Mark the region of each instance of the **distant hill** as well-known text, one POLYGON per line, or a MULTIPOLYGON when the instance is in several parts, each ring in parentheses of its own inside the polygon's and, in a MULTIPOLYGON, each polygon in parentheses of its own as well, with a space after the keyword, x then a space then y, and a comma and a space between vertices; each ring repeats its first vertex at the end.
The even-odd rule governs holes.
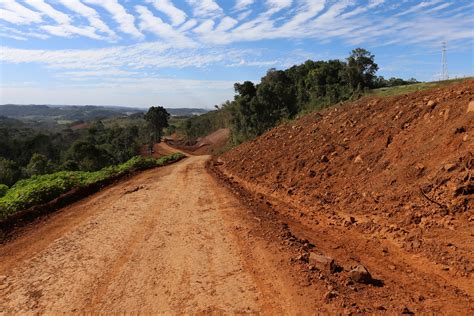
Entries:
MULTIPOLYGON (((86 105, 82 106, 74 105, 26 105, 6 104, 0 106, 0 116, 25 120, 56 121, 86 121, 122 116, 127 116, 133 114, 146 112, 148 109, 116 106, 100 106, 86 105)), ((208 110, 196 108, 171 108, 167 111, 173 116, 186 116, 199 115, 208 112, 208 110)))

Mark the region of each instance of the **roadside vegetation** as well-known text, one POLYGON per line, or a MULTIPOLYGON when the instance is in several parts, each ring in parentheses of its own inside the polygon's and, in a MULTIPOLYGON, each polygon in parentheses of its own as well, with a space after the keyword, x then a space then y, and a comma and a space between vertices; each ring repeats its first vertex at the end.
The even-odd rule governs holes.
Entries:
POLYGON ((135 113, 128 116, 100 119, 88 122, 82 122, 59 129, 56 127, 52 129, 36 129, 33 122, 23 123, 18 120, 4 117, 0 117, 0 184, 12 186, 19 180, 34 176, 55 173, 61 171, 78 171, 91 172, 100 170, 108 166, 118 165, 124 163, 140 153, 140 149, 146 144, 150 147, 161 138, 163 128, 168 126, 169 113, 161 107, 152 107, 148 113, 135 113), (158 122, 154 118, 155 109, 158 109, 158 122))
POLYGON ((157 159, 136 156, 121 164, 109 166, 97 171, 61 171, 50 174, 40 175, 35 175, 27 179, 20 180, 10 188, 5 185, 0 185, 0 220, 16 212, 30 207, 48 202, 73 189, 84 187, 112 178, 117 177, 140 170, 162 166, 178 160, 184 157, 180 152, 157 159))

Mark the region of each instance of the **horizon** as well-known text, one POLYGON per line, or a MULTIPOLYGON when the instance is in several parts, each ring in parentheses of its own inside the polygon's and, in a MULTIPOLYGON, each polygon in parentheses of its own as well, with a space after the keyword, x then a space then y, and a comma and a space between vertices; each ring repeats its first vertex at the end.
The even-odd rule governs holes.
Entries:
POLYGON ((233 84, 247 80, 259 82, 269 68, 283 69, 308 60, 345 59, 353 48, 362 47, 373 53, 380 68, 377 74, 386 77, 415 78, 421 81, 437 81, 441 75, 441 42, 447 42, 448 69, 451 78, 473 76, 474 4, 467 0, 455 1, 440 0, 416 1, 361 0, 355 1, 275 0, 256 1, 252 0, 221 1, 217 0, 145 0, 141 1, 121 0, 4 0, 0 5, 0 104, 43 105, 85 105, 147 108, 152 105, 161 105, 167 108, 198 108, 211 109, 216 105, 232 99, 234 94, 233 84))

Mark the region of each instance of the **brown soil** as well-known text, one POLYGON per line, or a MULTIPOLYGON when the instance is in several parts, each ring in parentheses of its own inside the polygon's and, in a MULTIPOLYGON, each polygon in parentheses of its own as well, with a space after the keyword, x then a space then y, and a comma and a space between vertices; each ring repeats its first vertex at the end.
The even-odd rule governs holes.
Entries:
MULTIPOLYGON (((255 140, 244 144, 221 156, 214 169, 234 187, 239 187, 254 198, 269 202, 273 210, 290 217, 289 226, 299 239, 307 239, 317 247, 312 250, 334 258, 344 269, 339 273, 328 273, 324 276, 333 280, 336 292, 332 301, 345 305, 350 301, 349 312, 373 312, 384 310, 398 313, 409 310, 415 312, 474 313, 473 287, 474 269, 474 180, 472 170, 474 163, 474 111, 468 107, 474 99, 474 80, 463 83, 433 90, 389 98, 367 98, 306 116, 300 119, 273 129, 255 140), (377 286, 368 286, 352 290, 353 286, 347 279, 349 267, 360 262, 380 281, 377 286)), ((298 259, 302 267, 308 267, 307 260, 308 251, 304 250, 298 259)))
MULTIPOLYGON (((49 313, 144 313, 149 314, 246 313, 283 314, 298 312, 307 314, 311 311, 332 311, 332 307, 324 306, 323 291, 300 285, 307 277, 288 260, 295 255, 294 249, 281 243, 281 239, 273 235, 265 236, 266 231, 276 232, 283 231, 277 219, 261 219, 258 210, 248 208, 218 182, 206 171, 205 164, 210 156, 193 156, 172 165, 146 171, 65 208, 38 223, 22 229, 13 240, 0 246, 0 314, 49 313)), ((171 150, 167 145, 161 144, 164 150, 171 150)))
POLYGON ((166 141, 174 147, 179 148, 184 151, 196 155, 201 155, 216 154, 226 146, 229 140, 230 132, 229 128, 222 128, 204 137, 197 139, 194 143, 190 143, 183 140, 176 140, 170 139, 166 141))

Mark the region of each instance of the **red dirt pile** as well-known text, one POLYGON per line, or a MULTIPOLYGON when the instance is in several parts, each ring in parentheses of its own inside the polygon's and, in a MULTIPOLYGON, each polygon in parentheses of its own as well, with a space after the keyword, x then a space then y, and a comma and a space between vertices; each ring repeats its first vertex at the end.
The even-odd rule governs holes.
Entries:
POLYGON ((253 141, 244 144, 220 156, 221 169, 229 176, 253 190, 294 206, 286 212, 309 227, 328 225, 361 234, 370 238, 392 243, 404 253, 414 254, 436 266, 448 277, 464 279, 462 288, 467 289, 474 270, 474 229, 474 180, 472 171, 474 164, 474 79, 461 83, 406 95, 382 98, 367 97, 303 117, 273 129, 253 141))

